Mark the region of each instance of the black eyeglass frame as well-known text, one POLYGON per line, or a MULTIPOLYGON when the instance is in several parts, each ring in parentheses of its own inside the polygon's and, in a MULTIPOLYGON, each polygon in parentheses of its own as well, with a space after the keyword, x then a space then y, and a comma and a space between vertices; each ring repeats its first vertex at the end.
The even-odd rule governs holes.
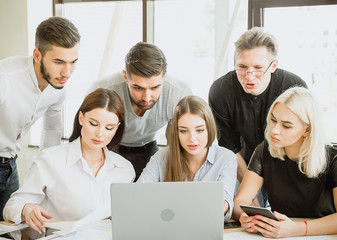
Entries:
POLYGON ((235 69, 235 70, 238 75, 246 77, 249 74, 247 73, 251 73, 254 77, 263 77, 275 60, 275 59, 271 61, 271 62, 265 71, 255 71, 241 70, 235 69), (258 73, 264 73, 260 76, 256 76, 255 74, 258 73), (244 72, 246 74, 241 74, 244 72))

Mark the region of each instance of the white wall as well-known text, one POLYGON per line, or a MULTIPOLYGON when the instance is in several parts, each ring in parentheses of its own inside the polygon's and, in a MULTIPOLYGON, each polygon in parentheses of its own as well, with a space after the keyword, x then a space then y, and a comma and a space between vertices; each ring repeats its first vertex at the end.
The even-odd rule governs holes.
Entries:
POLYGON ((0 0, 0 59, 13 55, 28 55, 28 42, 27 5, 27 0, 0 0))
MULTIPOLYGON (((52 16, 52 0, 0 0, 0 60, 8 56, 19 55, 27 56, 32 54, 34 48, 35 36, 35 32, 36 28, 40 22, 52 16)), ((26 174, 34 155, 38 152, 38 148, 29 148, 28 145, 30 141, 30 133, 27 133, 23 140, 23 145, 17 160, 20 182, 21 183, 26 174)))
POLYGON ((14 55, 31 55, 34 48, 35 34, 36 28, 40 22, 52 16, 52 0, 0 0, 0 59, 14 55))

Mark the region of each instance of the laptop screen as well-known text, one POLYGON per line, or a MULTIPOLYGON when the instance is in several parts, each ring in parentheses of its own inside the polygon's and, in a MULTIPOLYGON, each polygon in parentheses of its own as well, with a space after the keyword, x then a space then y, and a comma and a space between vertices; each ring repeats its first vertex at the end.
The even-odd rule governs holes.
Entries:
POLYGON ((210 239, 223 239, 224 219, 224 195, 222 182, 158 182, 154 183, 115 183, 111 184, 111 205, 112 227, 113 240, 137 239, 138 240, 159 239, 163 240, 168 239, 172 240, 187 239, 201 240, 210 239))

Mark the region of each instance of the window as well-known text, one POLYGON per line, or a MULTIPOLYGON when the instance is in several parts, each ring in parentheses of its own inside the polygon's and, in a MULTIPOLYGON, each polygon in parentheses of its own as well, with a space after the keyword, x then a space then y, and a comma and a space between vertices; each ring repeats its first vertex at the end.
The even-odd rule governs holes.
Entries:
MULTIPOLYGON (((202 97, 207 100, 208 90, 213 81, 233 68, 233 62, 234 48, 233 41, 237 39, 240 34, 247 29, 247 2, 242 0, 235 1, 211 0, 156 0, 148 1, 144 0, 124 1, 75 1, 67 0, 55 5, 56 15, 68 18, 77 26, 81 35, 81 43, 79 60, 75 71, 67 86, 68 95, 66 101, 64 114, 65 124, 65 137, 69 137, 72 130, 73 118, 87 90, 92 82, 107 74, 120 71, 124 68, 124 58, 129 49, 139 41, 144 41, 144 35, 147 41, 155 44, 162 49, 167 58, 168 64, 168 73, 186 82, 191 86, 193 93, 202 97), (144 1, 147 5, 144 10, 144 1)), ((159 143, 166 141, 164 136, 159 136, 159 143)))
POLYGON ((193 93, 207 100, 208 96, 208 90, 213 81, 224 74, 233 69, 234 44, 233 43, 247 28, 247 5, 242 1, 202 0, 168 0, 164 1, 155 1, 154 14, 154 43, 158 45, 163 50, 167 57, 168 61, 168 71, 187 83, 192 89, 193 93), (220 63, 224 60, 224 64, 220 63))
POLYGON ((253 8, 252 12, 263 12, 262 19, 251 20, 253 25, 261 25, 278 39, 279 45, 279 67, 292 72, 298 75, 307 83, 309 88, 315 93, 323 107, 326 130, 326 136, 329 141, 333 142, 337 142, 337 125, 334 123, 337 116, 337 98, 336 94, 337 88, 337 51, 336 46, 337 42, 337 38, 331 34, 337 31, 335 23, 337 19, 336 13, 337 9, 337 1, 333 1, 329 1, 330 4, 334 2, 336 5, 325 5, 323 1, 270 1, 252 1, 253 8), (304 5, 304 6, 286 6, 293 3, 295 5, 304 5), (305 6, 306 2, 311 2, 310 6, 305 6), (259 2, 255 6, 253 2, 259 2))
POLYGON ((107 74, 120 71, 124 68, 124 58, 129 49, 136 43, 142 40, 142 1, 107 1, 105 2, 78 2, 62 4, 62 12, 60 15, 67 18, 75 24, 81 35, 81 43, 79 53, 79 60, 70 81, 67 84, 67 96, 64 109, 64 136, 69 137, 72 131, 74 116, 79 107, 82 102, 88 88, 93 82, 107 74))

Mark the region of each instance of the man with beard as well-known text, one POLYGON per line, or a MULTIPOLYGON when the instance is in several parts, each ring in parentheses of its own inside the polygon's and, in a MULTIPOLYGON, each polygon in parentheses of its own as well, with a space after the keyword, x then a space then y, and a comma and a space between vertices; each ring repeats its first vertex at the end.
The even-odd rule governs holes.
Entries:
POLYGON ((33 56, 25 57, 16 56, 7 58, 0 61, 0 110, 1 114, 0 121, 0 221, 3 220, 2 213, 3 208, 12 193, 18 189, 19 185, 18 175, 16 163, 17 154, 20 150, 22 142, 22 138, 36 120, 43 116, 43 127, 40 148, 45 148, 60 144, 63 127, 62 120, 62 108, 65 97, 65 90, 63 88, 74 69, 78 58, 78 52, 80 40, 80 36, 77 29, 69 20, 58 17, 52 17, 42 22, 41 22, 36 31, 35 40, 35 48, 33 52, 33 56))
POLYGON ((156 139, 158 132, 161 128, 167 125, 166 132, 168 135, 170 123, 168 122, 172 119, 175 108, 180 99, 191 93, 190 89, 185 84, 166 75, 167 62, 163 52, 156 46, 148 43, 140 42, 130 49, 125 59, 125 68, 122 72, 107 76, 93 84, 89 89, 88 93, 100 87, 115 90, 123 100, 125 109, 125 129, 121 144, 116 151, 130 161, 134 166, 136 173, 136 181, 152 155, 158 150, 156 139))

